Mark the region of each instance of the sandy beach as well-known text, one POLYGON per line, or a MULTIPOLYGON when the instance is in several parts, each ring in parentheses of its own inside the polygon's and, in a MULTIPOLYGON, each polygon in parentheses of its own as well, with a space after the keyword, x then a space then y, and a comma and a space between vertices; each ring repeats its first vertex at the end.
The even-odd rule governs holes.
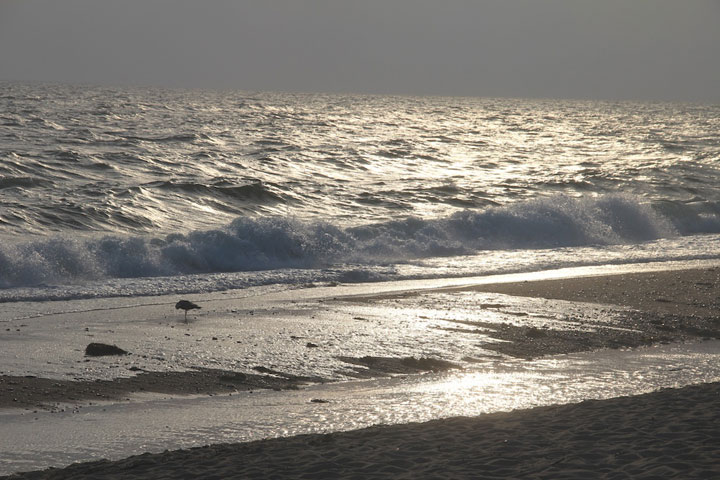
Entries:
POLYGON ((720 268, 708 268, 685 270, 672 270, 631 274, 582 277, 567 279, 485 285, 476 288, 483 291, 496 292, 511 295, 529 296, 580 302, 591 302, 630 307, 641 311, 695 317, 707 317, 716 322, 720 315, 720 268))
MULTIPOLYGON (((223 445, 138 456, 114 462, 105 461, 73 465, 67 468, 13 475, 9 478, 320 478, 690 478, 706 479, 720 476, 720 414, 716 408, 720 399, 720 383, 710 383, 634 396, 525 410, 394 426, 379 426, 357 431, 274 439, 235 445, 223 445)), ((577 303, 592 302, 625 308, 622 320, 634 322, 620 327, 598 323, 583 331, 523 325, 493 326, 497 353, 523 358, 605 348, 632 347, 657 343, 720 338, 719 303, 720 269, 696 269, 446 288, 442 291, 414 291, 350 299, 338 297, 337 302, 419 301, 418 297, 478 291, 561 300, 577 303)), ((319 380, 259 371, 257 376, 220 371, 204 373, 220 381, 184 382, 193 375, 203 378, 203 372, 148 375, 140 379, 78 384, 52 387, 47 379, 3 376, 1 382, 15 386, 12 392, 3 387, 0 406, 19 407, 63 400, 62 391, 81 399, 102 395, 115 399, 136 391, 155 391, 176 394, 225 391, 229 385, 238 390, 254 388, 292 388, 299 382, 319 380), (263 385, 269 377, 277 383, 263 385)), ((455 365, 397 359, 392 362, 368 357, 347 360, 375 369, 374 375, 401 373, 416 373, 455 365)), ((475 320, 473 328, 492 327, 475 320)), ((493 311, 497 306, 487 305, 482 307, 493 311)))
POLYGON ((379 426, 357 431, 274 439, 235 445, 218 445, 188 450, 138 456, 115 462, 105 461, 75 465, 65 469, 14 475, 12 479, 171 479, 194 478, 243 479, 247 478, 308 479, 362 478, 563 479, 621 479, 710 479, 720 477, 720 415, 717 408, 720 397, 720 384, 716 383, 623 398, 484 415, 476 418, 460 418, 417 424, 379 426))

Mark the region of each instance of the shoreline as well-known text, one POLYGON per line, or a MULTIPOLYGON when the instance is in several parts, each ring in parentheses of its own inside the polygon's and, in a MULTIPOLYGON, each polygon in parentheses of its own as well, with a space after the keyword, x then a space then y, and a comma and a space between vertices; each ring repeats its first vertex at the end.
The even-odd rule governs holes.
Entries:
MULTIPOLYGON (((597 275, 592 276, 504 283, 477 284, 409 291, 329 298, 324 303, 370 304, 396 299, 412 303, 420 296, 487 292, 505 295, 597 304, 630 309, 621 314, 620 325, 588 318, 577 320, 585 325, 583 330, 521 324, 491 323, 478 319, 454 322, 455 328, 475 331, 489 336, 493 341, 483 346, 487 351, 516 358, 532 359, 550 355, 573 353, 608 348, 621 348, 702 339, 720 339, 720 267, 597 275)), ((338 381, 320 376, 299 375, 257 365, 249 372, 197 367, 184 371, 154 371, 133 367, 138 373, 109 380, 59 380, 33 375, 0 375, 0 408, 59 410, 74 402, 101 401, 126 401, 131 394, 148 392, 171 395, 210 395, 262 389, 296 389, 306 384, 338 381)), ((459 364, 439 358, 426 358, 419 355, 400 358, 376 356, 355 357, 337 356, 355 372, 345 372, 352 378, 375 378, 400 374, 413 374, 463 368, 459 364)), ((501 310, 505 306, 498 304, 480 304, 478 308, 490 312, 501 310)))
POLYGON ((389 426, 382 425, 353 431, 278 438, 235 444, 220 444, 154 454, 147 453, 117 461, 104 460, 75 464, 64 468, 14 474, 3 478, 10 480, 41 480, 117 478, 135 479, 152 478, 180 479, 185 478, 321 478, 529 478, 576 479, 624 478, 707 479, 720 475, 720 411, 716 408, 720 397, 720 381, 634 396, 480 415, 389 426))
POLYGON ((701 317, 713 317, 720 320, 720 268, 715 267, 674 270, 665 270, 635 273, 607 274, 569 278, 478 285, 469 287, 477 291, 490 292, 530 297, 562 300, 576 302, 587 302, 623 306, 650 313, 654 313, 701 317))
MULTIPOLYGON (((720 453, 720 414, 715 407, 720 399, 720 381, 640 395, 523 410, 388 426, 377 426, 354 431, 280 438, 235 444, 225 444, 130 457, 122 460, 79 463, 64 468, 14 474, 7 479, 121 478, 185 478, 190 470, 197 477, 212 475, 224 478, 344 478, 348 477, 403 478, 450 476, 457 478, 605 478, 610 474, 636 478, 704 478, 720 472, 716 459, 720 453)), ((490 333, 496 341, 485 346, 488 350, 519 359, 605 348, 619 348, 720 337, 720 319, 715 309, 720 302, 720 268, 703 268, 463 286, 332 298, 324 303, 359 305, 388 302, 437 302, 444 298, 487 292, 562 302, 559 309, 588 302, 603 315, 621 313, 616 321, 634 323, 622 325, 580 318, 583 330, 565 330, 561 327, 535 327, 528 323, 528 313, 514 311, 520 324, 493 324, 478 320, 458 322, 456 327, 490 333)), ((116 380, 61 381, 30 376, 0 376, 0 392, 0 408, 61 409, 61 404, 85 400, 122 401, 131 393, 154 392, 171 395, 228 393, 262 388, 295 389, 307 383, 326 381, 319 377, 298 376, 259 366, 253 374, 200 368, 186 372, 144 372, 116 380)), ((368 357, 342 359, 369 378, 458 367, 451 362, 445 364, 408 357, 368 357)), ((478 304, 480 311, 492 313, 509 307, 499 304, 478 304)))

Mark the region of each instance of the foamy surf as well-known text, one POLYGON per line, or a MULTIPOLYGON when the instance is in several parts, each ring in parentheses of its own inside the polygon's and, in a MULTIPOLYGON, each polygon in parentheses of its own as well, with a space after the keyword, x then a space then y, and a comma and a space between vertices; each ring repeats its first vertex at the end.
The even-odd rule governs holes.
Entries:
MULTIPOLYGON (((347 227, 337 224, 283 217, 239 218, 221 228, 153 237, 112 235, 80 237, 61 235, 14 243, 8 242, 0 246, 0 297, 6 300, 78 298, 92 296, 154 295, 179 291, 190 293, 222 290, 274 283, 297 284, 326 281, 359 282, 495 274, 593 264, 713 258, 718 235, 682 235, 680 220, 665 215, 632 197, 619 195, 582 199, 560 196, 515 203, 505 207, 489 207, 480 211, 462 211, 444 218, 426 219, 414 217, 395 221, 347 227)), ((704 216, 693 228, 715 231, 717 220, 704 216)), ((686 226, 688 217, 681 217, 686 226)))

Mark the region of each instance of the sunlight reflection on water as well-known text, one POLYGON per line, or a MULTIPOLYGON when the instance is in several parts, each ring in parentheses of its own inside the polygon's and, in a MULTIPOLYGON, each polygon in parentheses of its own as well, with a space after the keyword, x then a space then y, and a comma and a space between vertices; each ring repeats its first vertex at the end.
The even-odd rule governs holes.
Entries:
POLYGON ((720 340, 692 344, 679 344, 624 350, 613 350, 565 355, 534 361, 505 361, 470 372, 455 372, 313 386, 302 390, 281 392, 263 391, 225 396, 178 398, 145 397, 143 402, 85 407, 78 413, 39 413, 23 416, 11 411, 0 415, 4 434, 0 441, 4 459, 0 463, 0 474, 100 458, 116 459, 135 454, 227 442, 240 442, 272 437, 356 429, 373 425, 415 422, 455 416, 472 416, 485 413, 638 394, 669 387, 678 387, 696 383, 720 381, 720 340), (310 399, 322 399, 325 403, 313 403, 310 399))

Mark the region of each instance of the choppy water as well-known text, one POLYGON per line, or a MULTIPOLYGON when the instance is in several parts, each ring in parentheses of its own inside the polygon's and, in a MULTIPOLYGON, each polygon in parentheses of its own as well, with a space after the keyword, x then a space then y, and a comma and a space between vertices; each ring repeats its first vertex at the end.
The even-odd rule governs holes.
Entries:
POLYGON ((720 149, 720 106, 670 104, 224 92, 0 83, 0 299, 32 299, 206 291, 268 283, 301 283, 315 281, 353 281, 509 272, 578 264, 719 257, 720 199, 718 192, 720 149))

